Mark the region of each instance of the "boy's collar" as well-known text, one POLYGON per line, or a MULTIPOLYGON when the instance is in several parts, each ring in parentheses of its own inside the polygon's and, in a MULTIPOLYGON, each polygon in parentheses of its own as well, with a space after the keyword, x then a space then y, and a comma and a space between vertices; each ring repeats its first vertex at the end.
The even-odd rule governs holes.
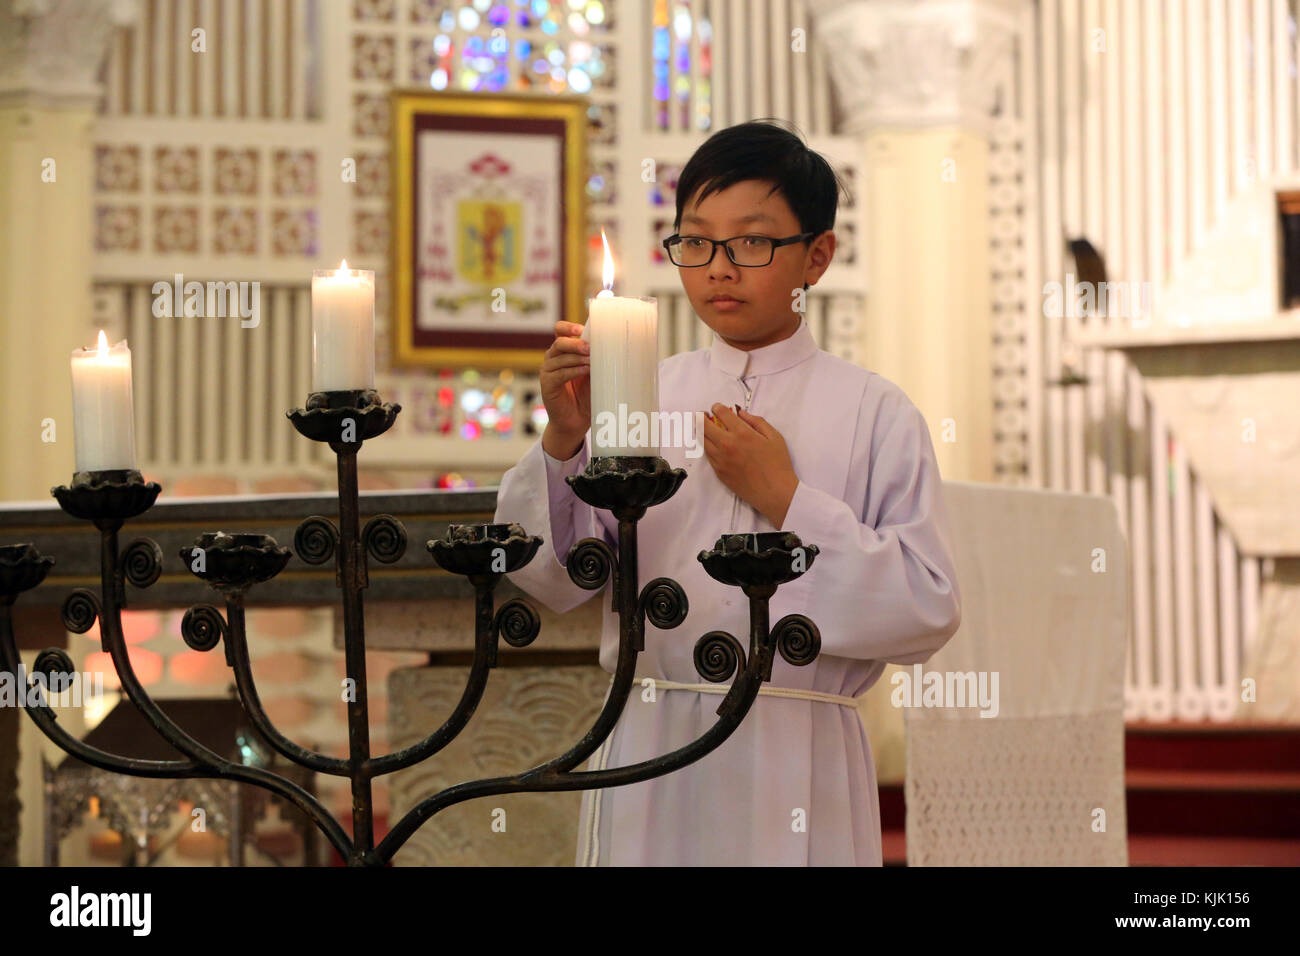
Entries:
POLYGON ((767 374, 781 371, 800 363, 817 352, 818 348, 805 317, 801 315, 799 327, 791 336, 775 343, 748 351, 739 349, 727 344, 715 331, 710 352, 710 362, 712 366, 729 375, 736 377, 767 374))

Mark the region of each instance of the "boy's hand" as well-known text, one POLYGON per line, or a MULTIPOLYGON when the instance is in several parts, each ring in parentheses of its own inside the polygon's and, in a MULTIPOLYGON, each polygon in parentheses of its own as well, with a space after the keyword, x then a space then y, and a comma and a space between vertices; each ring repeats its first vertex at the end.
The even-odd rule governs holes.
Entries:
POLYGON ((766 517, 776 529, 780 529, 798 484, 785 441, 780 433, 764 419, 741 409, 714 404, 712 408, 713 419, 705 415, 703 443, 709 462, 724 485, 766 517))
POLYGON ((556 338, 545 354, 540 373, 540 394, 548 416, 542 439, 543 449, 555 459, 568 460, 581 449, 586 433, 591 426, 590 371, 590 344, 580 338, 583 325, 562 320, 555 323, 556 338))

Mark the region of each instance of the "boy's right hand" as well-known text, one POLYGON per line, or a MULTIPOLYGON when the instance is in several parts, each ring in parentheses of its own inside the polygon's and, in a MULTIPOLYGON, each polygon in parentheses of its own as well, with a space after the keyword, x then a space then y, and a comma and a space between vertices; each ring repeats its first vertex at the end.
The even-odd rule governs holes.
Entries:
POLYGON ((583 325, 561 320, 555 324, 556 339, 546 352, 540 374, 540 392, 548 417, 542 440, 543 449, 554 458, 567 461, 581 449, 586 433, 591 426, 590 367, 590 344, 580 338, 583 325))

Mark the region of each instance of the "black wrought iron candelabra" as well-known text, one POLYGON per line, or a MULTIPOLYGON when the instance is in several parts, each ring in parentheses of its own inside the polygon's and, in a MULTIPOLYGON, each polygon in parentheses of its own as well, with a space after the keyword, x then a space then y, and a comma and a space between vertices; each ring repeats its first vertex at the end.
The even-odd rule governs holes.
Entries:
MULTIPOLYGON (((438 811, 465 800, 513 792, 561 791, 619 786, 670 773, 706 756, 735 731, 771 674, 776 652, 792 665, 809 664, 819 652, 821 638, 812 620, 792 613, 769 628, 768 602, 779 586, 809 568, 818 550, 790 533, 724 535, 698 558, 715 581, 741 588, 750 603, 749 651, 730 633, 712 630, 695 643, 694 662, 703 679, 717 684, 735 677, 717 709, 718 722, 698 739, 668 754, 620 768, 574 772, 610 735, 629 698, 648 622, 661 629, 678 627, 687 616, 688 599, 677 581, 660 577, 638 587, 637 524, 648 509, 671 498, 687 475, 658 457, 596 457, 582 474, 567 478, 573 492, 590 506, 610 510, 618 521, 617 552, 595 537, 574 543, 565 560, 571 580, 594 591, 611 582, 613 608, 619 619, 619 653, 610 693, 589 732, 565 754, 518 774, 457 784, 426 798, 404 815, 376 846, 373 827, 372 781, 435 755, 462 731, 481 700, 502 639, 514 648, 528 646, 540 632, 540 618, 529 602, 515 598, 496 608, 493 593, 502 576, 526 566, 544 542, 516 524, 451 525, 443 538, 426 543, 434 561, 446 571, 465 576, 476 592, 474 661, 461 699, 443 725, 417 744, 385 755, 372 757, 369 738, 363 601, 369 559, 392 564, 406 552, 406 531, 392 515, 376 515, 360 526, 356 459, 363 443, 389 430, 400 408, 369 390, 312 393, 306 407, 286 413, 301 435, 328 444, 337 457, 338 522, 316 514, 297 527, 292 552, 265 534, 205 533, 179 555, 188 568, 224 597, 225 613, 211 603, 189 607, 182 620, 182 638, 194 650, 211 651, 221 644, 248 720, 281 755, 316 772, 350 778, 353 801, 351 836, 311 793, 267 769, 236 763, 201 745, 158 707, 135 676, 120 622, 128 584, 145 589, 159 579, 164 555, 155 541, 138 537, 121 549, 118 535, 125 522, 151 508, 162 488, 133 470, 78 472, 71 485, 51 489, 62 510, 100 530, 101 588, 72 590, 62 605, 63 623, 72 632, 84 633, 98 621, 102 646, 114 664, 123 692, 181 757, 158 761, 125 757, 87 745, 61 726, 41 689, 74 673, 66 652, 47 648, 35 661, 27 711, 42 732, 68 753, 100 769, 143 777, 228 779, 262 787, 292 802, 311 819, 350 866, 385 866, 410 836, 438 811), (243 598, 248 589, 279 574, 293 554, 313 565, 333 560, 342 597, 346 672, 352 693, 347 704, 349 757, 335 758, 300 747, 274 728, 260 702, 250 666, 243 598)), ((11 608, 20 593, 39 585, 55 561, 28 544, 0 546, 0 668, 16 676, 21 673, 11 608)))

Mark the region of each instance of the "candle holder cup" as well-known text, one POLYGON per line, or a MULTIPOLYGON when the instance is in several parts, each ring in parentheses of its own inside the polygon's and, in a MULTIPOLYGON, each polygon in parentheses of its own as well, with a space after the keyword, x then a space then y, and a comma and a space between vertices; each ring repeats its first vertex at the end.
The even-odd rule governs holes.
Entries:
POLYGON ((330 443, 332 448, 337 442, 345 451, 349 445, 358 446, 363 441, 380 436, 390 428, 401 409, 400 404, 383 403, 377 391, 371 389, 326 391, 310 393, 305 409, 292 409, 285 413, 300 434, 314 441, 330 443))
POLYGON ((530 562, 544 540, 538 536, 531 536, 517 523, 474 525, 451 524, 442 539, 428 541, 426 545, 438 565, 449 572, 469 577, 494 574, 498 576, 518 570, 530 562))
POLYGON ((98 527, 101 522, 122 522, 145 512, 154 504, 161 490, 157 482, 145 481, 141 472, 132 468, 75 472, 71 486, 60 485, 51 489, 51 493, 65 512, 74 517, 95 522, 98 527))
POLYGON ((36 548, 29 544, 0 546, 0 603, 11 604, 21 592, 34 588, 42 582, 55 562, 52 556, 42 555, 36 548))
POLYGON ((290 550, 279 546, 273 537, 255 533, 208 532, 198 536, 193 546, 180 549, 180 557, 191 572, 217 590, 228 595, 239 595, 255 584, 270 580, 283 569, 291 556, 290 550))
POLYGON ((742 587, 746 594, 770 586, 775 586, 795 579, 811 567, 819 551, 816 545, 804 546, 798 536, 789 532, 732 533, 721 536, 711 550, 701 551, 697 557, 710 576, 721 583, 742 587))
POLYGON ((624 515, 631 519, 641 518, 647 508, 661 503, 672 497, 686 477, 684 469, 673 469, 664 458, 656 456, 603 456, 592 459, 583 473, 565 478, 579 499, 593 507, 609 510, 622 520, 624 515))

